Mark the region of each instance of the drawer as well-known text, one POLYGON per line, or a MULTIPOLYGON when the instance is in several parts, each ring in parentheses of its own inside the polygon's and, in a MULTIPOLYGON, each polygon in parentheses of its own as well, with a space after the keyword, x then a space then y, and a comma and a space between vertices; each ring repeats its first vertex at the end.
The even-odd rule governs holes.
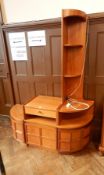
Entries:
POLYGON ((84 138, 83 139, 81 143, 82 148, 86 146, 89 142, 90 141, 90 137, 88 136, 84 138))
POLYGON ((68 142, 59 142, 59 147, 58 145, 59 149, 59 152, 70 152, 70 143, 68 142))
POLYGON ((76 141, 81 139, 82 129, 78 129, 76 130, 71 132, 71 141, 76 141))
POLYGON ((25 130, 27 134, 30 134, 36 136, 40 136, 40 128, 35 125, 29 124, 25 124, 25 130))
POLYGON ((51 139, 56 140, 56 128, 46 127, 47 128, 42 128, 41 132, 42 130, 41 134, 42 132, 42 137, 51 139))
POLYGON ((16 130, 16 122, 13 120, 11 120, 12 129, 15 130, 16 130))
POLYGON ((32 136, 34 135, 28 135, 27 133, 26 138, 26 143, 28 144, 37 145, 35 146, 40 146, 41 144, 40 137, 32 136))
POLYGON ((82 129, 82 137, 86 137, 86 136, 90 135, 91 126, 90 125, 88 126, 87 127, 82 129))
POLYGON ((24 134, 22 133, 16 133, 18 132, 15 133, 16 139, 17 140, 21 142, 24 142, 24 134))
POLYGON ((62 129, 58 131, 59 135, 59 140, 64 141, 69 141, 70 143, 71 137, 71 132, 68 130, 62 130, 62 129))
POLYGON ((77 140, 79 141, 74 141, 70 143, 70 151, 73 152, 81 150, 82 146, 81 148, 81 140, 77 140))
POLYGON ((24 132, 23 131, 24 129, 23 128, 23 122, 18 122, 12 119, 11 122, 13 130, 20 131, 24 132))
POLYGON ((48 148, 52 150, 56 150, 56 141, 54 140, 42 138, 42 146, 46 148, 48 148))
POLYGON ((55 112, 57 111, 46 110, 35 108, 30 108, 26 106, 25 107, 25 114, 30 114, 40 116, 54 118, 56 118, 57 113, 55 112))

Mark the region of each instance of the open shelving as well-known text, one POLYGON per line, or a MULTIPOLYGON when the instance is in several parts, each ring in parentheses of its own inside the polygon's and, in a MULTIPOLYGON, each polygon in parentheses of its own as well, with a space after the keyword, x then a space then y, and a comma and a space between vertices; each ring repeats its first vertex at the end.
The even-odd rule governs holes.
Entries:
POLYGON ((61 26, 62 40, 61 46, 62 52, 62 59, 61 57, 62 63, 62 98, 63 104, 60 108, 59 111, 58 120, 59 124, 58 122, 59 147, 59 151, 62 152, 74 152, 80 150, 85 146, 86 146, 89 141, 91 122, 93 118, 93 114, 94 110, 93 106, 94 102, 92 101, 84 100, 83 97, 83 89, 84 67, 85 63, 86 43, 86 38, 87 20, 87 16, 84 12, 77 10, 67 10, 67 9, 62 11, 62 28, 61 26))
POLYGON ((76 91, 74 95, 73 92, 74 91, 76 90, 79 85, 78 90, 81 92, 77 94, 77 98, 82 98, 83 92, 83 83, 83 74, 85 58, 86 40, 86 31, 87 21, 87 17, 84 12, 82 12, 78 10, 63 10, 62 13, 62 75, 63 73, 62 80, 62 84, 63 88, 62 91, 62 95, 63 101, 71 96, 73 94, 73 95, 73 99, 75 97, 76 99, 76 95, 77 91, 76 91))

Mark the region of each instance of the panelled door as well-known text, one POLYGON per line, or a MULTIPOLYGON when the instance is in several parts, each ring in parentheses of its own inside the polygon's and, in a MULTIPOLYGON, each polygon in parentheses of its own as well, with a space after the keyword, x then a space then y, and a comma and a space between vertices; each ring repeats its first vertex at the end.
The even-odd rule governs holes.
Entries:
POLYGON ((31 28, 33 29, 28 29, 28 31, 25 31, 25 29, 19 30, 21 29, 15 31, 15 29, 11 31, 7 31, 6 33, 6 37, 7 41, 10 65, 12 77, 15 100, 15 103, 21 103, 23 104, 27 102, 37 95, 61 96, 61 90, 60 85, 61 87, 60 77, 61 72, 60 68, 61 52, 61 39, 60 28, 56 28, 56 25, 55 28, 48 28, 40 29, 42 28, 37 29, 31 28), (22 61, 13 61, 12 57, 11 52, 9 41, 8 33, 13 32, 22 32, 20 31, 25 32, 26 45, 28 60, 22 61), (39 30, 45 30, 46 45, 44 46, 29 46, 28 41, 28 33, 26 32, 34 30, 32 31, 39 30))
POLYGON ((3 33, 0 25, 0 114, 8 115, 9 113, 10 107, 14 104, 13 97, 11 82, 10 77, 9 66, 8 68, 7 57, 5 47, 3 33))
POLYGON ((93 123, 94 131, 94 138, 95 140, 99 140, 100 136, 101 121, 103 112, 104 96, 104 19, 100 20, 95 21, 97 22, 90 22, 89 35, 89 39, 87 56, 86 73, 86 82, 85 80, 86 87, 86 91, 85 89, 86 95, 85 93, 86 98, 93 99, 95 102, 95 115, 93 123))

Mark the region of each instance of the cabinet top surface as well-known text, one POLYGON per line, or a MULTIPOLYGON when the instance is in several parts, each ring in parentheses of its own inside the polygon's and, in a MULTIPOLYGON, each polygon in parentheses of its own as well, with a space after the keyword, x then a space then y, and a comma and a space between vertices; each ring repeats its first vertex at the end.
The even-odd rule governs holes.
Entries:
POLYGON ((33 108, 45 109, 52 110, 57 110, 58 108, 62 103, 62 99, 59 97, 45 96, 39 96, 41 95, 38 96, 25 105, 23 105, 27 108, 30 108, 28 107, 33 108))
POLYGON ((69 105, 70 106, 67 105, 68 103, 67 101, 64 102, 59 111, 59 112, 70 113, 74 113, 78 112, 85 111, 90 108, 90 107, 94 105, 94 101, 81 99, 82 100, 78 99, 76 100, 74 100, 69 103, 69 105))

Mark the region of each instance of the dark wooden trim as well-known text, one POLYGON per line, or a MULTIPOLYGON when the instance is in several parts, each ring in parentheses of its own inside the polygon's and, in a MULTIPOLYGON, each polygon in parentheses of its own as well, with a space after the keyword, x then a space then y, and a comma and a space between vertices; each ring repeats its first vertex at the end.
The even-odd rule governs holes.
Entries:
POLYGON ((50 27, 48 28, 56 27, 57 25, 57 27, 61 25, 61 18, 53 18, 55 19, 44 20, 34 21, 26 22, 16 23, 4 25, 2 25, 2 29, 5 31, 15 30, 19 28, 22 29, 27 29, 29 27, 30 28, 34 28, 34 27, 38 28, 42 27, 40 28, 50 27))

